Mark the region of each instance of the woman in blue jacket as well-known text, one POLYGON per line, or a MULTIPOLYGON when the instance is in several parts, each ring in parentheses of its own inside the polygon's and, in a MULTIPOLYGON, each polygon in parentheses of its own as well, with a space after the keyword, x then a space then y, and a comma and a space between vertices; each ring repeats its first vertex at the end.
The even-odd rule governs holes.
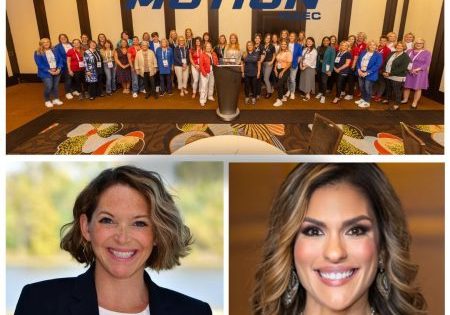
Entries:
POLYGON ((357 61, 357 72, 361 94, 362 98, 358 101, 354 102, 361 108, 366 108, 370 107, 370 102, 372 95, 372 89, 373 85, 378 79, 378 74, 383 62, 382 60, 382 56, 377 50, 377 46, 376 42, 372 40, 368 42, 367 49, 360 54, 357 61))
POLYGON ((319 92, 315 98, 320 99, 320 103, 325 103, 325 97, 328 84, 328 80, 330 79, 333 72, 335 57, 336 59, 336 52, 335 47, 331 45, 330 37, 327 36, 323 38, 321 46, 318 49, 318 54, 317 71, 319 79, 319 92))
POLYGON ((297 41, 296 33, 295 32, 291 32, 289 36, 289 49, 293 56, 292 63, 290 71, 289 84, 288 92, 284 95, 288 98, 290 95, 290 99, 294 100, 295 98, 296 82, 296 78, 298 70, 299 62, 300 57, 302 56, 303 48, 297 41))
POLYGON ((166 92, 170 95, 172 95, 172 88, 171 73, 173 68, 174 60, 173 51, 169 46, 168 48, 168 43, 167 39, 161 39, 161 47, 157 48, 156 55, 158 66, 160 78, 160 96, 165 96, 166 92))
POLYGON ((65 95, 66 99, 73 99, 71 82, 72 84, 72 78, 69 73, 66 62, 67 56, 67 51, 73 47, 68 38, 67 34, 59 34, 58 39, 59 42, 54 48, 59 57, 62 61, 61 75, 64 79, 64 83, 65 95))
POLYGON ((58 99, 58 85, 60 80, 61 72, 63 65, 63 61, 52 47, 50 39, 46 38, 42 38, 39 42, 39 46, 34 55, 34 59, 38 69, 37 75, 44 82, 44 92, 45 106, 49 108, 53 107, 53 105, 61 105, 64 103, 58 99), (52 96, 54 100, 50 100, 52 96))

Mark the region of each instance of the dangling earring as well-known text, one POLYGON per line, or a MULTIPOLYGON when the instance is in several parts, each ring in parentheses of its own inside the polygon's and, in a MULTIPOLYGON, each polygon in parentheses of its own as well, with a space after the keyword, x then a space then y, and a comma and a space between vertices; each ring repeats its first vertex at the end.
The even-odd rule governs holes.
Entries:
POLYGON ((385 271, 383 263, 381 259, 379 261, 379 271, 376 278, 376 285, 378 290, 383 297, 383 298, 387 300, 389 296, 391 287, 389 280, 385 271))
POLYGON ((294 300, 299 288, 299 280, 297 275, 295 269, 292 269, 290 278, 287 289, 286 290, 283 294, 282 299, 283 304, 286 308, 290 306, 294 300))

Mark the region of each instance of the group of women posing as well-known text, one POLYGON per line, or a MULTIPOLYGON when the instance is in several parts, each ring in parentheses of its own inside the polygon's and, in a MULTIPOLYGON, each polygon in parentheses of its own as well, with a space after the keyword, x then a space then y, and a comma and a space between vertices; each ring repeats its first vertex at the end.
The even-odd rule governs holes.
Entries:
POLYGON ((237 35, 232 33, 227 40, 226 35, 220 35, 217 45, 213 46, 209 34, 205 32, 202 37, 194 37, 191 29, 186 29, 184 36, 179 36, 174 30, 170 32, 169 39, 160 39, 157 32, 143 34, 141 39, 137 36, 130 38, 127 32, 122 32, 120 40, 115 45, 103 34, 99 34, 96 42, 84 35, 69 42, 67 35, 59 34, 58 43, 54 48, 48 38, 42 38, 34 57, 38 68, 38 75, 44 83, 45 106, 61 105, 57 89, 60 77, 64 77, 66 98, 70 100, 74 97, 94 99, 99 96, 111 95, 116 91, 118 82, 122 87, 124 92, 138 98, 138 93, 144 93, 146 98, 173 94, 173 81, 177 84, 181 96, 189 95, 188 82, 192 84, 192 98, 199 94, 202 107, 209 100, 214 102, 214 67, 223 59, 241 66, 245 89, 245 104, 254 103, 261 97, 262 86, 266 89, 265 98, 269 99, 276 90, 277 96, 274 106, 281 106, 289 99, 294 101, 297 85, 305 102, 314 94, 323 104, 327 95, 336 84, 336 95, 331 102, 337 104, 341 99, 350 100, 360 93, 361 99, 356 102, 360 108, 369 108, 371 100, 386 103, 393 101, 392 109, 399 109, 401 103, 407 103, 411 89, 415 91, 411 107, 416 109, 422 90, 428 89, 428 71, 431 61, 431 53, 425 49, 425 41, 408 32, 403 41, 397 41, 397 35, 391 32, 377 41, 368 41, 365 32, 350 36, 338 44, 336 36, 325 36, 317 47, 313 37, 306 37, 304 32, 297 33, 284 30, 279 34, 255 35, 253 40, 246 43, 245 50, 241 51, 237 35), (316 81, 320 90, 316 95, 316 81), (357 82, 360 92, 354 88, 357 82))

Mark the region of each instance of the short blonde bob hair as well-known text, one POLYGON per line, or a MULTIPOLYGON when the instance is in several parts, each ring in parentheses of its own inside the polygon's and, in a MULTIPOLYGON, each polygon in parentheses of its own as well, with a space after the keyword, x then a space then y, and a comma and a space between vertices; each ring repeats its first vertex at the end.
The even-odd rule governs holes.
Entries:
POLYGON ((90 222, 96 209, 100 197, 108 188, 119 184, 128 186, 136 190, 147 200, 150 211, 150 217, 156 244, 146 262, 146 266, 158 271, 172 268, 180 263, 180 259, 188 254, 192 243, 192 238, 189 228, 184 224, 179 211, 170 195, 164 186, 161 178, 157 173, 140 169, 132 166, 123 166, 115 168, 107 169, 102 172, 88 184, 78 196, 73 207, 73 221, 61 227, 62 240, 59 246, 70 253, 78 262, 90 265, 95 264, 95 256, 90 244, 82 237, 80 222, 81 215, 85 214, 90 222))

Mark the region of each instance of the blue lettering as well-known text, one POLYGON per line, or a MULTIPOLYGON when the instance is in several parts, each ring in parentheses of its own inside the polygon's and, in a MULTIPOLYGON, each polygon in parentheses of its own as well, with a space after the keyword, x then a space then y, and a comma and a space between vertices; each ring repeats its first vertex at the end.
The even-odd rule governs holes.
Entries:
MULTIPOLYGON (((152 4, 152 9, 161 9, 164 2, 164 0, 127 0, 127 8, 131 10, 135 8, 137 4, 144 7, 152 4)), ((272 0, 269 2, 262 2, 265 0, 250 0, 250 8, 258 10, 271 9, 277 9, 281 4, 281 0, 272 0)), ((188 2, 181 0, 170 0, 169 3, 170 8, 175 9, 194 9, 199 7, 201 0, 192 0, 188 2)), ((286 4, 284 9, 288 10, 293 9, 298 2, 303 1, 305 6, 306 10, 316 9, 318 4, 318 0, 287 0, 286 4)), ((222 4, 222 0, 212 0, 212 3, 210 9, 214 9, 216 10, 220 8, 222 4)), ((244 0, 234 0, 232 9, 242 9, 244 0)), ((314 15, 313 20, 315 16, 315 18, 320 19, 320 12, 319 15, 314 15)))
POLYGON ((193 0, 189 3, 184 2, 180 3, 180 0, 170 0, 170 8, 175 9, 193 9, 197 8, 200 4, 200 1, 202 0, 193 0))
POLYGON ((261 0, 251 0, 250 3, 250 7, 253 9, 262 9, 260 10, 267 9, 275 9, 279 7, 281 3, 281 0, 273 0, 270 2, 261 2, 261 0))
POLYGON ((163 0, 128 0, 127 4, 127 8, 131 10, 132 9, 134 9, 138 1, 140 6, 148 6, 153 2, 154 2, 152 8, 155 9, 160 9, 162 8, 163 0))

